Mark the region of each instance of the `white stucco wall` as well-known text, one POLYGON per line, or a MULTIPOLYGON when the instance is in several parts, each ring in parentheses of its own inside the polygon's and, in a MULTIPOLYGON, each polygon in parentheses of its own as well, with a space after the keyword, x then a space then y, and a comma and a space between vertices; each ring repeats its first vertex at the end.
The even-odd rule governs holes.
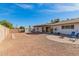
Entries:
POLYGON ((62 29, 60 24, 60 26, 53 26, 53 31, 55 33, 59 33, 57 32, 64 34, 71 34, 73 30, 75 33, 79 33, 79 24, 74 24, 74 29, 62 29), (54 29, 57 28, 56 32, 54 29))
POLYGON ((30 32, 34 29, 28 27, 26 28, 25 29, 25 33, 32 33, 30 32))
MULTIPOLYGON (((79 33, 79 24, 71 24, 74 25, 74 29, 62 29, 61 27, 62 25, 51 26, 51 29, 53 29, 52 32, 55 33, 59 33, 57 32, 64 34, 70 34, 74 31, 76 34, 79 33), (55 29, 55 28, 57 28, 56 32, 55 29)), ((42 27, 34 27, 36 33, 37 32, 42 32, 42 27)), ((65 25, 66 25, 66 24, 65 23, 65 25)), ((68 24, 67 23, 67 25, 68 25, 68 24)))
POLYGON ((35 28, 35 32, 42 32, 42 27, 35 27, 34 30, 35 28))

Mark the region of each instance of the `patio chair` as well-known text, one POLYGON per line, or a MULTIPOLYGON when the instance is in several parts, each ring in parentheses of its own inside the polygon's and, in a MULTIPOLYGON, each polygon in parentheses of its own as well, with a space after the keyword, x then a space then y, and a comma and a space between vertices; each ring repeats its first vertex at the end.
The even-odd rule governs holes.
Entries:
POLYGON ((76 40, 76 36, 74 31, 73 31, 70 36, 70 41, 75 42, 76 40))
POLYGON ((77 32, 76 37, 79 38, 79 33, 78 34, 77 32))

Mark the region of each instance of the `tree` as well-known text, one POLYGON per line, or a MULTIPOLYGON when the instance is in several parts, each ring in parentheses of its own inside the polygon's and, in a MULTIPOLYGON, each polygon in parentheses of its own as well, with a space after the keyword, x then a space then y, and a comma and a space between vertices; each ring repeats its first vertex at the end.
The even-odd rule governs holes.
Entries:
POLYGON ((54 22, 55 23, 59 22, 61 20, 59 19, 55 19, 54 22))
POLYGON ((0 20, 0 24, 10 29, 14 28, 13 27, 13 24, 12 24, 6 20, 2 20, 1 22, 0 20))
POLYGON ((23 26, 18 27, 21 29, 25 29, 25 27, 23 26))
POLYGON ((55 20, 51 20, 50 23, 55 23, 60 22, 60 19, 53 19, 55 20))
POLYGON ((51 19, 50 23, 54 23, 53 19, 52 21, 51 19))
POLYGON ((67 20, 70 20, 68 17, 67 20))

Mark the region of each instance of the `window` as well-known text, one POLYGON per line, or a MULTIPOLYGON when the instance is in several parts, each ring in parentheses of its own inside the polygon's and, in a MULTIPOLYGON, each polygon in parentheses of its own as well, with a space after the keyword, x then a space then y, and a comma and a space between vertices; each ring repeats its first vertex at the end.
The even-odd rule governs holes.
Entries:
POLYGON ((74 25, 68 25, 66 26, 62 26, 62 29, 74 29, 74 25))
POLYGON ((64 29, 64 26, 62 26, 62 29, 64 29))
POLYGON ((74 29, 74 25, 71 25, 71 29, 74 29))
POLYGON ((39 30, 38 26, 37 29, 38 30, 39 30))
POLYGON ((55 31, 57 31, 57 28, 55 28, 55 31))

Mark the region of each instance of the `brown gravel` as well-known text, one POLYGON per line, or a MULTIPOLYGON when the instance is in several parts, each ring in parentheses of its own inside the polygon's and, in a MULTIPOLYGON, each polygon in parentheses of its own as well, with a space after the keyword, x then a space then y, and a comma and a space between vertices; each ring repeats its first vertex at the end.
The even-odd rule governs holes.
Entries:
POLYGON ((7 37, 7 39, 1 42, 0 45, 0 55, 2 55, 6 56, 4 55, 9 56, 64 56, 75 55, 79 55, 79 45, 73 44, 59 43, 61 42, 52 41, 46 38, 46 35, 48 34, 32 34, 18 33, 13 33, 13 37, 14 37, 12 40, 11 35, 7 37))

